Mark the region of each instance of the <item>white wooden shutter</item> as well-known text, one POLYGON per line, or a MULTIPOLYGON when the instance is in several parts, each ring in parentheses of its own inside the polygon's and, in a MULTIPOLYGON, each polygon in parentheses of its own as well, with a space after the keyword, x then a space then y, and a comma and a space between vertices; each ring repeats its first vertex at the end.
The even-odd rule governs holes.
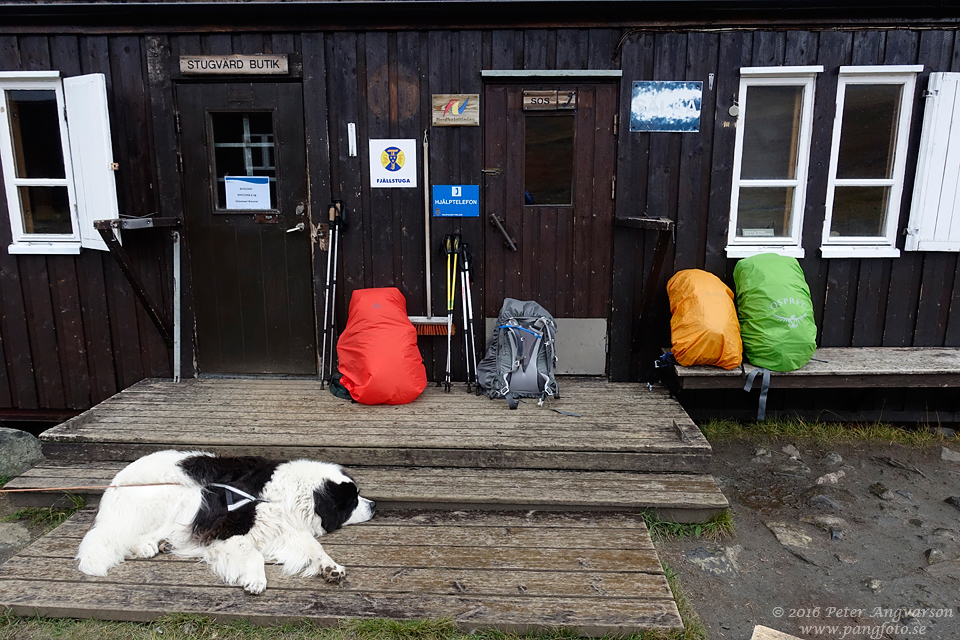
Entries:
POLYGON ((115 219, 119 216, 115 174, 112 168, 113 158, 105 78, 104 74, 92 74, 63 79, 71 157, 72 161, 82 247, 107 250, 107 246, 93 225, 94 220, 115 219))
POLYGON ((930 74, 925 106, 925 110, 913 196, 905 246, 907 251, 960 251, 960 130, 960 73, 935 72, 930 74))

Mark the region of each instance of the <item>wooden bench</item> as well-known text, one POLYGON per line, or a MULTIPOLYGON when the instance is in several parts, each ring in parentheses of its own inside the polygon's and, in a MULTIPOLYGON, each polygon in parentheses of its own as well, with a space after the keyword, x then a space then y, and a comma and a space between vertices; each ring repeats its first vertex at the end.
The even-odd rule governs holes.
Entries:
MULTIPOLYGON (((771 372, 770 387, 788 389, 821 388, 855 388, 878 387, 892 388, 919 387, 960 387, 960 348, 849 347, 845 348, 821 348, 816 350, 811 360, 795 372, 771 372)), ((727 370, 713 366, 685 366, 673 365, 672 370, 680 389, 708 389, 743 388, 745 381, 742 369, 727 370)), ((744 369, 747 374, 757 368, 745 362, 744 369)))

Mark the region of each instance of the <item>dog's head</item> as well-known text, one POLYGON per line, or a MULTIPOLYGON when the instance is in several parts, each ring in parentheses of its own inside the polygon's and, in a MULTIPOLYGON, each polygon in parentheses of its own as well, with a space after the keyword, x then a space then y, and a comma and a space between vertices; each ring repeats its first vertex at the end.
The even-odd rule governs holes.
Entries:
POLYGON ((332 532, 346 525, 364 522, 373 518, 376 503, 360 496, 356 483, 339 465, 308 460, 298 460, 281 464, 276 470, 270 483, 264 487, 264 498, 270 502, 284 503, 300 517, 305 519, 312 533, 317 536, 332 532))

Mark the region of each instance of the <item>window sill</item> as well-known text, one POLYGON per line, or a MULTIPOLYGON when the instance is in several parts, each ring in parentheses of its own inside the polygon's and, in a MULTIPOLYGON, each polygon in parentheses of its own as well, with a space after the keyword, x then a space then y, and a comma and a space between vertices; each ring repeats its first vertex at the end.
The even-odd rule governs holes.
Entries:
POLYGON ((805 254, 803 248, 799 246, 789 245, 775 245, 771 246, 749 245, 728 245, 725 249, 728 258, 746 258, 765 253, 774 253, 785 256, 797 258, 803 258, 805 254))
POLYGON ((850 245, 842 246, 838 245, 836 246, 822 246, 820 247, 823 258, 893 258, 900 257, 900 250, 892 246, 860 245, 850 245))
POLYGON ((8 254, 13 255, 79 255, 81 246, 80 242, 68 242, 48 243, 35 242, 31 243, 16 243, 8 246, 8 254))

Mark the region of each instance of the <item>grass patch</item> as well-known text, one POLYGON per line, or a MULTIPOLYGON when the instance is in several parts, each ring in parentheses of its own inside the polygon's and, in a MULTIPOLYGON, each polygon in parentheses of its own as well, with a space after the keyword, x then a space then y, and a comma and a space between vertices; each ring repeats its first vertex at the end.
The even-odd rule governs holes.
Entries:
POLYGON ((940 432, 925 426, 909 429, 879 422, 873 423, 844 423, 814 421, 797 419, 772 419, 760 422, 747 423, 731 420, 708 420, 699 427, 710 443, 745 439, 758 440, 788 440, 828 445, 863 443, 908 445, 912 447, 923 448, 958 442, 958 437, 947 438, 940 432))
POLYGON ((653 540, 655 541, 672 540, 683 538, 704 538, 715 541, 724 539, 733 535, 734 531, 733 517, 729 510, 725 510, 714 516, 704 523, 680 523, 662 520, 654 511, 648 509, 643 512, 642 516, 653 540))
POLYGON ((0 488, 1 488, 7 484, 12 478, 9 476, 4 476, 0 475, 0 488))
MULTIPOLYGON (((262 627, 243 621, 220 623, 201 616, 178 614, 167 615, 148 623, 112 622, 89 620, 26 618, 8 614, 0 614, 0 640, 149 640, 530 640, 572 640, 579 637, 576 633, 566 629, 543 631, 520 635, 482 629, 469 635, 458 631, 451 619, 402 621, 377 619, 367 620, 345 620, 336 628, 322 628, 310 621, 274 627, 262 627)), ((664 565, 666 577, 675 596, 685 628, 679 631, 650 631, 630 636, 625 640, 706 640, 707 636, 701 621, 680 588, 676 574, 664 565)))
POLYGON ((46 533, 53 530, 85 506, 85 501, 83 497, 72 494, 66 494, 73 506, 65 509, 30 507, 20 509, 4 519, 6 521, 26 521, 29 526, 37 528, 43 528, 46 533))

